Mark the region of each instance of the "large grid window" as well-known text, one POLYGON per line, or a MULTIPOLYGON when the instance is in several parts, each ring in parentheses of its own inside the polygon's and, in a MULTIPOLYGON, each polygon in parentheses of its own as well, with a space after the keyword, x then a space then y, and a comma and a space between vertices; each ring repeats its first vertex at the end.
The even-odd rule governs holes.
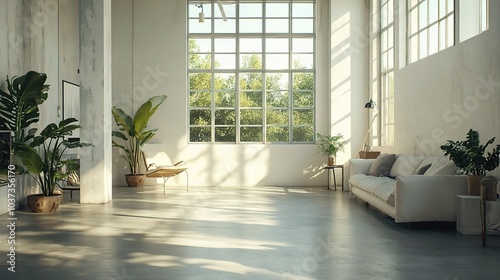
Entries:
POLYGON ((315 38, 314 0, 267 1, 249 0, 222 1, 226 19, 224 19, 216 1, 188 0, 188 68, 189 90, 189 141, 209 143, 314 143, 315 101, 315 66, 314 62, 315 38), (203 8, 204 22, 200 22, 199 14, 203 8))
POLYGON ((381 103, 380 136, 380 144, 383 146, 394 146, 394 54, 394 0, 382 0, 380 3, 380 77, 380 97, 381 103))
POLYGON ((408 0, 407 4, 408 10, 408 62, 411 63, 454 45, 454 0, 408 0))

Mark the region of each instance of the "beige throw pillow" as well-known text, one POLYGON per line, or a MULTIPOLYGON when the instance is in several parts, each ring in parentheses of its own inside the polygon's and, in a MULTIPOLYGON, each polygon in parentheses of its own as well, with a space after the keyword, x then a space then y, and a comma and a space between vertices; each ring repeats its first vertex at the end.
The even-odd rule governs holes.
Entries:
POLYGON ((373 163, 370 168, 369 171, 369 175, 376 176, 388 176, 393 165, 396 159, 396 154, 382 154, 377 157, 377 158, 373 163))

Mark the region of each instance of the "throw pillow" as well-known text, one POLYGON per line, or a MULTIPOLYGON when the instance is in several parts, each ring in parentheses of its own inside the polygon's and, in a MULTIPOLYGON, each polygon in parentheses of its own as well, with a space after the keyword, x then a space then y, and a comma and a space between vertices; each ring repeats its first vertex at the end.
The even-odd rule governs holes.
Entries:
POLYGON ((380 154, 376 159, 371 166, 369 170, 369 175, 376 176, 388 176, 393 165, 396 159, 396 154, 380 154))
POLYGON ((430 168, 432 164, 429 164, 425 165, 421 167, 417 170, 415 174, 418 175, 424 175, 426 171, 430 168))
POLYGON ((458 169, 454 163, 447 158, 443 157, 440 160, 432 164, 430 168, 423 174, 429 176, 438 175, 455 175, 458 169))

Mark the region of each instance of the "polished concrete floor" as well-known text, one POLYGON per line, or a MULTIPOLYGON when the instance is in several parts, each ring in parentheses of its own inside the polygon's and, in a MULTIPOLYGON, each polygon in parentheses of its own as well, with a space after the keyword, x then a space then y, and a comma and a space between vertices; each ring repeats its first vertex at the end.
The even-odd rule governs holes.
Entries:
POLYGON ((113 189, 113 201, 104 205, 79 205, 77 192, 69 202, 69 193, 65 194, 65 203, 53 214, 40 214, 18 211, 15 232, 16 248, 15 273, 9 272, 6 253, 8 246, 7 215, 1 215, 0 239, 1 245, 0 279, 204 279, 405 279, 500 279, 500 237, 489 236, 486 248, 481 247, 480 236, 467 236, 456 232, 453 224, 397 224, 391 219, 358 201, 348 193, 329 191, 319 188, 260 187, 227 187, 198 189, 193 186, 188 193, 181 187, 169 187, 165 196, 160 187, 147 187, 143 190, 122 187, 113 189))

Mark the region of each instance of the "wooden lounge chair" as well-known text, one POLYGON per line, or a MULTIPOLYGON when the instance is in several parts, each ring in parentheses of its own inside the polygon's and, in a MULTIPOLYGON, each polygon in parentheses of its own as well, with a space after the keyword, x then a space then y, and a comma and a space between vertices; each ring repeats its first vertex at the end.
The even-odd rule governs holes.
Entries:
POLYGON ((189 178, 187 170, 188 168, 184 166, 182 160, 172 165, 172 162, 166 151, 166 146, 163 144, 145 144, 142 149, 143 156, 146 169, 146 178, 162 178, 163 182, 164 194, 165 190, 166 183, 170 178, 176 176, 181 173, 186 172, 186 189, 188 192, 189 186, 189 178))

